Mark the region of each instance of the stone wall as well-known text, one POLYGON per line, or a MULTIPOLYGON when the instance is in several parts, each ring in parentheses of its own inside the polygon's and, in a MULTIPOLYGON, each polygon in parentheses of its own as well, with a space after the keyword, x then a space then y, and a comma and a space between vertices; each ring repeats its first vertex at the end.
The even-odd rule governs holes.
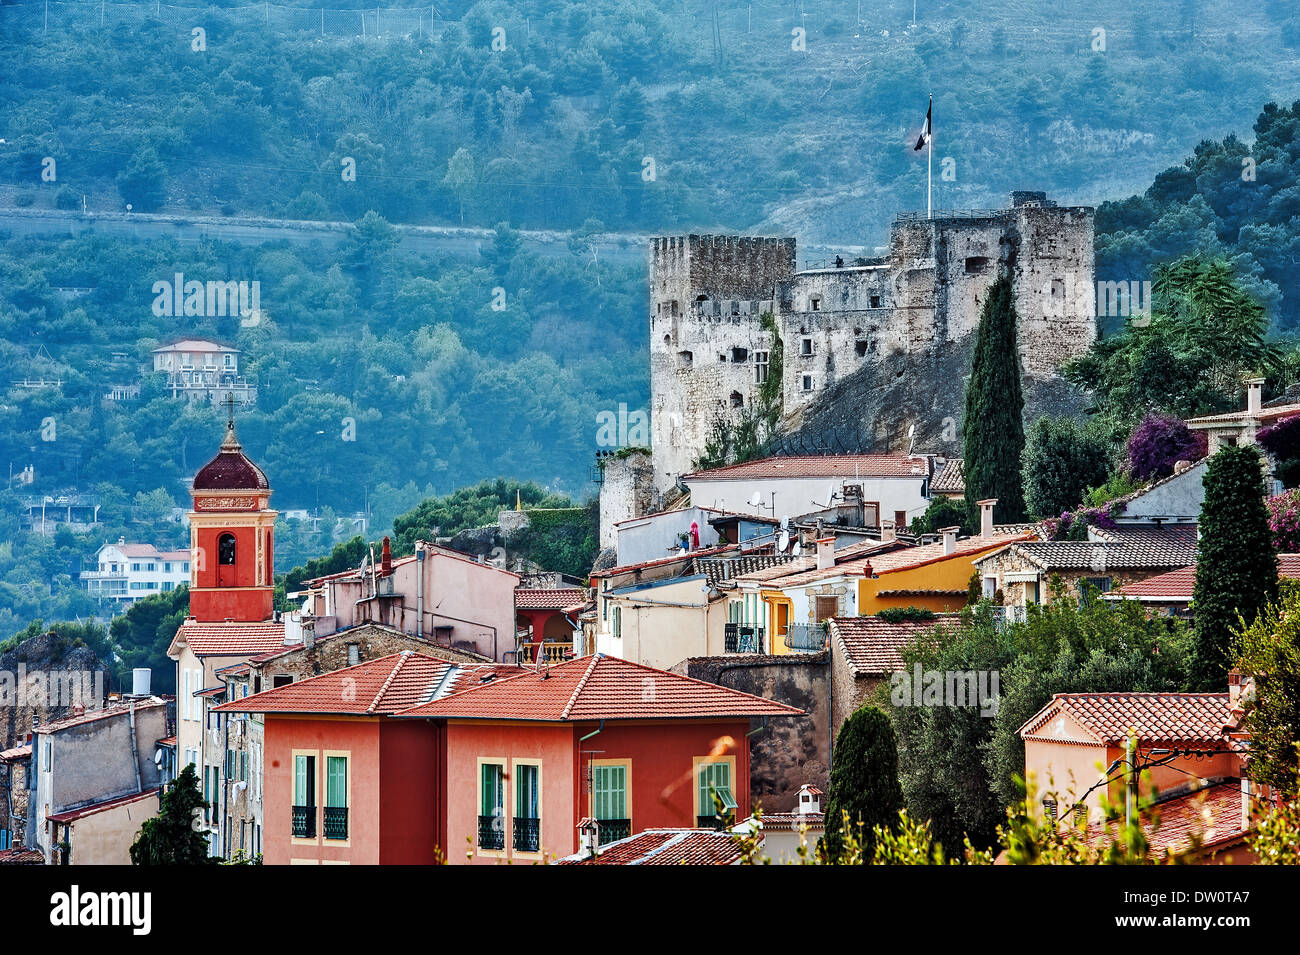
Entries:
POLYGON ((603 472, 599 495, 599 548, 617 547, 617 533, 614 526, 617 522, 645 515, 656 509, 657 499, 651 455, 646 452, 635 452, 625 455, 611 455, 602 459, 603 472))
POLYGON ((751 737, 751 792, 754 799, 760 801, 765 812, 789 812, 796 807, 799 787, 806 782, 828 792, 832 736, 829 659, 827 652, 772 656, 730 655, 688 659, 672 668, 674 672, 804 709, 806 716, 772 718, 765 728, 751 737))

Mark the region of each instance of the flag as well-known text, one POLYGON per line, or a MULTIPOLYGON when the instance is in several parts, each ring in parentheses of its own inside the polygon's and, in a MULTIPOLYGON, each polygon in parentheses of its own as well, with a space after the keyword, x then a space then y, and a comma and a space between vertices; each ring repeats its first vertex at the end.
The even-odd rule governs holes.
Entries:
POLYGON ((924 148, 926 144, 930 141, 932 133, 932 96, 927 109, 926 119, 923 130, 919 137, 913 151, 918 151, 924 148))

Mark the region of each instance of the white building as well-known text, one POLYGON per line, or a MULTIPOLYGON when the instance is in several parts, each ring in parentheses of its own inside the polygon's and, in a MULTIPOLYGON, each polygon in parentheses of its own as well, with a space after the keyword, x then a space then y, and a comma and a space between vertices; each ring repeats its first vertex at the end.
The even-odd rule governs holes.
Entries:
POLYGON ((153 371, 167 374, 166 385, 172 397, 183 397, 193 401, 221 402, 229 392, 240 405, 250 405, 256 401, 257 386, 239 375, 239 349, 212 341, 185 339, 153 350, 153 371))
POLYGON ((890 453, 872 454, 776 457, 686 474, 680 480, 689 487, 693 506, 771 517, 795 517, 839 505, 859 504, 864 525, 878 526, 880 519, 893 520, 897 528, 905 528, 929 506, 930 461, 927 457, 890 453))
POLYGON ((82 572, 80 576, 91 596, 131 603, 150 595, 172 591, 178 586, 190 582, 190 552, 186 550, 159 551, 153 544, 127 543, 123 537, 115 544, 106 544, 98 553, 96 570, 82 572))

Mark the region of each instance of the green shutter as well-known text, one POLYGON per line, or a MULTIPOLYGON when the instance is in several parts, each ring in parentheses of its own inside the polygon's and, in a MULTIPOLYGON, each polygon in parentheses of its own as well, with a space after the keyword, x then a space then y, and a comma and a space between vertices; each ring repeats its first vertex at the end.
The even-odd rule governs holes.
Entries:
POLYGON ((516 786, 516 798, 515 817, 535 819, 540 817, 539 767, 531 765, 517 765, 516 770, 517 781, 516 786))
POLYGON ((481 816, 488 816, 503 814, 503 795, 501 781, 503 769, 500 764, 486 763, 482 765, 481 796, 481 816))
POLYGON ((327 756, 326 801, 326 807, 343 808, 347 806, 347 765, 348 761, 346 757, 327 756))
POLYGON ((593 807, 594 815, 597 820, 608 819, 628 819, 626 808, 626 766, 594 766, 593 771, 593 807))

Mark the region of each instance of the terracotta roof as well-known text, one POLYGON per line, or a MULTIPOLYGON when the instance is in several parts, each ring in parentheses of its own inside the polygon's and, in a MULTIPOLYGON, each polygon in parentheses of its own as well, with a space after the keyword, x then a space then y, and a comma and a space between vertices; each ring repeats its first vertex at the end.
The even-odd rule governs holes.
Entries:
POLYGON ((782 831, 798 831, 804 827, 811 831, 824 829, 824 813, 820 812, 812 813, 786 812, 788 813, 763 813, 761 820, 761 828, 765 830, 782 831))
POLYGON ((1051 701, 1018 729, 1022 739, 1034 734, 1040 739, 1093 744, 1112 744, 1126 740, 1130 728, 1135 729, 1140 742, 1202 742, 1221 743, 1224 739, 1224 728, 1231 718, 1228 693, 1183 693, 1129 692, 1125 693, 1099 693, 1055 694, 1051 701), (1060 714, 1064 714, 1080 725, 1091 738, 1078 738, 1064 718, 1054 727, 1047 726, 1060 714))
POLYGON ((63 812, 46 815, 49 821, 62 823, 75 821, 84 817, 153 797, 159 796, 160 789, 156 787, 152 789, 106 800, 63 812))
POLYGON ((1300 404, 1287 404, 1279 406, 1265 407, 1254 413, 1242 410, 1212 415, 1208 415, 1187 419, 1186 423, 1191 429, 1228 425, 1249 420, 1260 422, 1271 422, 1300 412, 1300 404))
POLYGON ((709 558, 700 558, 694 562, 696 571, 704 574, 709 583, 714 584, 743 577, 775 567, 789 569, 795 558, 786 554, 750 554, 731 557, 709 558))
MULTIPOLYGON (((1196 569, 1195 565, 1180 568, 1123 586, 1104 595, 1105 599, 1114 600, 1130 599, 1155 602, 1190 602, 1193 597, 1196 569)), ((1300 554, 1278 554, 1280 576, 1292 579, 1300 579, 1300 554)))
POLYGON ((164 738, 156 741, 156 744, 162 746, 167 746, 176 747, 179 738, 175 736, 164 738))
POLYGON ((30 757, 32 750, 31 744, 27 744, 2 751, 0 751, 0 761, 11 761, 30 757))
POLYGON ((45 861, 43 853, 39 849, 12 847, 0 851, 0 865, 43 865, 45 861))
POLYGON ((831 618, 831 637, 836 640, 854 676, 889 674, 903 670, 905 665, 900 651, 919 636, 933 632, 940 625, 956 625, 960 619, 956 614, 940 614, 929 620, 891 622, 876 616, 842 617, 831 618))
POLYGON ((1194 563, 1197 558, 1194 526, 1191 534, 1176 533, 1171 528, 1163 533, 1148 529, 1143 532, 1125 535, 1115 540, 1075 541, 1029 541, 1012 545, 1011 550, 1043 570, 1091 570, 1101 574, 1114 569, 1137 569, 1178 568, 1194 563))
POLYGON ((390 715, 433 697, 455 666, 447 661, 407 650, 401 652, 274 688, 214 707, 215 712, 304 713, 339 714, 363 716, 390 715))
POLYGON ((168 656, 179 655, 179 644, 184 643, 198 656, 253 656, 274 651, 284 647, 285 625, 281 622, 198 622, 191 618, 182 623, 168 651, 168 656))
POLYGON ((554 589, 536 589, 516 588, 515 593, 515 608, 520 609, 562 609, 568 606, 585 602, 586 592, 578 588, 554 589))
MULTIPOLYGON (((463 553, 424 541, 424 549, 428 558, 438 557, 462 561, 480 568, 520 579, 520 575, 487 561, 475 559, 463 553)), ((308 579, 304 584, 317 584, 325 581, 338 580, 357 580, 362 578, 362 568, 360 566, 308 579)), ((402 567, 417 560, 417 556, 412 554, 403 557, 393 558, 390 565, 394 568, 402 567)), ((364 576, 369 577, 368 567, 364 576)))
POLYGON ((558 865, 582 864, 594 865, 737 865, 741 858, 741 850, 731 833, 724 831, 689 829, 651 829, 602 847, 597 856, 585 859, 576 855, 557 860, 558 865))
POLYGON ((690 552, 686 555, 677 554, 638 563, 609 568, 592 574, 593 578, 603 578, 678 562, 688 562, 694 558, 719 555, 731 551, 738 551, 737 545, 727 544, 710 548, 703 548, 690 552))
POLYGON ((151 353, 166 352, 239 352, 239 349, 232 346, 228 346, 208 340, 183 339, 154 349, 151 353))
POLYGON ((774 701, 603 654, 593 654, 540 670, 528 668, 520 675, 487 683, 410 709, 401 716, 572 722, 606 719, 725 718, 801 715, 802 710, 774 701))
POLYGON ((926 458, 893 453, 875 454, 823 455, 774 457, 690 473, 683 476, 684 482, 714 480, 742 480, 768 478, 783 478, 824 477, 840 479, 851 479, 857 477, 903 477, 928 478, 928 462, 926 458))
POLYGON ((124 557, 136 557, 153 558, 166 561, 186 561, 190 559, 190 550, 159 551, 154 544, 142 543, 125 543, 104 545, 115 547, 124 557))
MULTIPOLYGON (((1154 852, 1183 850, 1189 847, 1193 835, 1200 835, 1204 849, 1242 838, 1248 832, 1241 825, 1241 811, 1242 799, 1239 778, 1213 782, 1206 787, 1157 802, 1152 808, 1158 816, 1158 824, 1154 829, 1149 823, 1145 827, 1149 844, 1154 852)), ((1094 842, 1109 841, 1110 835, 1106 828, 1093 822, 1087 831, 1094 842)))
MULTIPOLYGON (((33 728, 33 732, 40 734, 52 733, 68 728, 122 715, 127 715, 131 710, 131 703, 118 702, 85 712, 79 715, 70 715, 43 723, 33 728)), ((156 696, 134 702, 134 707, 136 714, 162 706, 166 706, 166 702, 156 696)))
POLYGON ((250 665, 248 661, 242 661, 240 662, 216 669, 214 673, 230 676, 238 676, 247 674, 250 670, 250 665))
POLYGON ((959 458, 950 458, 931 481, 930 489, 932 493, 964 494, 965 489, 964 480, 964 460, 959 458))
POLYGON ((943 541, 888 552, 871 556, 870 561, 873 577, 910 569, 939 561, 962 558, 972 558, 978 554, 1016 542, 1026 540, 1027 534, 977 536, 957 539, 952 554, 945 554, 943 541))

